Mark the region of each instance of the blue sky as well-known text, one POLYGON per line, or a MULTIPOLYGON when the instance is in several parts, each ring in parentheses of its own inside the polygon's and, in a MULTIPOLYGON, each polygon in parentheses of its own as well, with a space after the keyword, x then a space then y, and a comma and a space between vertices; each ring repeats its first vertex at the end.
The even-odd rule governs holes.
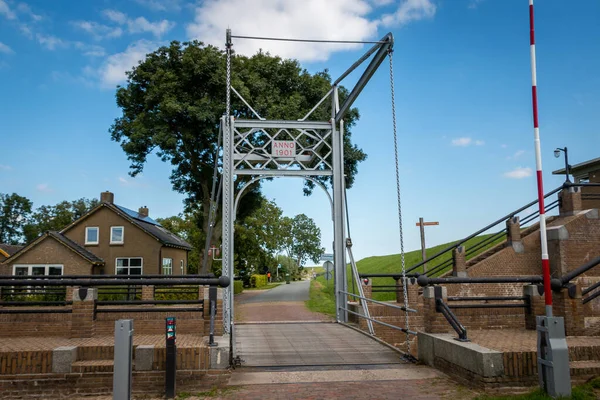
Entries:
MULTIPOLYGON (((84 197, 97 197, 102 190, 114 191, 116 202, 132 209, 147 204, 153 217, 164 217, 181 213, 183 197, 170 189, 169 167, 152 156, 141 177, 128 177, 128 162, 118 144, 109 140, 108 128, 119 112, 114 100, 115 86, 124 82, 124 73, 147 53, 172 40, 198 39, 220 46, 227 26, 236 34, 303 38, 375 40, 391 30, 396 38, 394 61, 405 240, 407 250, 419 248, 419 230, 414 226, 420 215, 441 225, 427 229, 427 244, 439 244, 465 236, 536 197, 531 108, 528 9, 528 0, 308 0, 304 2, 281 0, 208 0, 195 3, 182 0, 17 1, 0 0, 0 192, 26 195, 37 206, 84 197)), ((556 146, 568 146, 571 164, 600 156, 600 97, 600 1, 580 0, 575 8, 560 0, 536 1, 536 25, 540 127, 546 190, 558 186, 563 180, 550 173, 564 164, 551 153, 556 146)), ((362 117, 353 131, 354 141, 368 153, 368 160, 360 165, 355 185, 348 193, 352 234, 356 259, 399 252, 388 66, 385 62, 356 102, 362 117)), ((367 49, 360 46, 300 45, 236 40, 233 44, 238 52, 251 54, 259 47, 283 56, 297 58, 312 72, 327 68, 336 77, 367 49)), ((300 179, 280 179, 264 185, 265 194, 276 201, 289 216, 302 212, 315 219, 323 232, 323 244, 330 252, 332 239, 329 207, 324 194, 317 192, 310 198, 302 196, 300 179)), ((346 84, 353 85, 354 73, 346 84)))

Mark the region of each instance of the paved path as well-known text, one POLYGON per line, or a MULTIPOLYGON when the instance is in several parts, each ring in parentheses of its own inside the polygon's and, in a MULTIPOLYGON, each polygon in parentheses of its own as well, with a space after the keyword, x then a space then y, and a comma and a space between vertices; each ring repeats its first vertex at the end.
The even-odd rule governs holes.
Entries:
POLYGON ((282 284, 272 289, 263 291, 256 291, 257 292, 254 296, 251 290, 241 294, 239 300, 240 304, 252 303, 269 302, 305 301, 309 300, 310 281, 294 281, 289 284, 282 284))
POLYGON ((328 321, 333 321, 333 318, 324 314, 311 312, 305 305, 305 301, 309 299, 310 281, 296 281, 289 284, 284 284, 269 290, 256 290, 243 292, 235 297, 235 309, 234 311, 236 323, 271 322, 328 321))

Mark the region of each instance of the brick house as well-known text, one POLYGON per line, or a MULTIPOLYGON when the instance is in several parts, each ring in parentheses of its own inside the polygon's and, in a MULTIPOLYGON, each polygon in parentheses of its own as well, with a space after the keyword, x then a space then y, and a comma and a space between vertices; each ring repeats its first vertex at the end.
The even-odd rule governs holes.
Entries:
POLYGON ((23 247, 23 246, 4 244, 0 244, 0 263, 1 263, 11 256, 23 247))
MULTIPOLYGON (((600 158, 595 158, 569 167, 569 173, 573 176, 575 183, 589 183, 600 184, 600 158)), ((581 191, 582 193, 582 207, 585 209, 600 208, 600 187, 583 187, 581 191)), ((557 175, 562 175, 566 174, 565 168, 553 171, 552 174, 557 175)))
POLYGON ((187 273, 188 253, 192 248, 190 244, 176 235, 168 231, 150 217, 148 208, 142 207, 136 212, 114 203, 114 194, 110 192, 102 192, 100 198, 100 204, 59 232, 49 231, 0 262, 0 274, 9 275, 73 275, 112 274, 135 275, 147 274, 180 275, 187 273))

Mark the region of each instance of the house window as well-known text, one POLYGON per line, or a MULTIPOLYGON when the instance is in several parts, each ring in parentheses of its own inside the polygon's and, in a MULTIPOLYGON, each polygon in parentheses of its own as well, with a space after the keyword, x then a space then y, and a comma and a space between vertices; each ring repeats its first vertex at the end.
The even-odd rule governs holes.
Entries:
POLYGON ((97 227, 86 227, 85 240, 85 244, 87 245, 91 245, 98 244, 99 242, 99 228, 97 227))
POLYGON ((162 265, 162 274, 165 275, 172 275, 173 271, 173 260, 170 258, 163 258, 162 265))
POLYGON ((124 227, 122 226, 112 226, 111 229, 110 244, 123 244, 124 242, 124 227))
POLYGON ((142 275, 143 263, 143 259, 140 257, 136 257, 132 258, 116 258, 116 275, 142 275))
POLYGON ((13 275, 18 276, 32 276, 55 275, 63 275, 63 265, 14 265, 13 270, 13 275))
POLYGON ((184 273, 184 262, 182 259, 180 262, 181 275, 185 274, 184 273))

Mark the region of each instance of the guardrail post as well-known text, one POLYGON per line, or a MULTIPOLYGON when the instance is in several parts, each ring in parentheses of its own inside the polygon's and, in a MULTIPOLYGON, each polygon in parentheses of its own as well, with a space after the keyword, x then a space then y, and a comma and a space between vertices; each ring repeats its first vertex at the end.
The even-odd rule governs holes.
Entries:
MULTIPOLYGON (((223 299, 223 288, 216 288, 216 296, 215 300, 216 307, 215 314, 214 335, 219 336, 223 336, 223 324, 219 322, 222 321, 223 313, 223 305, 222 307, 223 299)), ((215 292, 213 288, 207 288, 204 292, 203 314, 204 318, 204 330, 205 334, 210 332, 210 322, 211 318, 210 305, 211 298, 210 293, 211 291, 215 292)))
POLYGON ((569 237, 569 232, 563 224, 559 226, 554 226, 547 228, 548 252, 549 257, 551 274, 552 278, 560 278, 565 274, 569 272, 566 258, 567 252, 566 253, 569 237))
POLYGON ((142 288, 142 300, 154 300, 155 292, 155 286, 153 285, 143 285, 142 288))
POLYGON ((71 338, 89 338, 93 336, 95 331, 94 326, 95 303, 97 300, 97 288, 75 287, 72 292, 73 298, 71 321, 71 338))
POLYGON ((526 303, 528 306, 525 310, 525 328, 529 330, 536 330, 537 328, 536 316, 545 314, 545 303, 541 293, 540 293, 543 288, 541 285, 524 285, 523 288, 523 295, 526 299, 526 303))
POLYGON ((450 331, 451 327, 445 319, 442 313, 438 313, 436 307, 436 290, 437 292, 437 297, 441 297, 445 303, 447 300, 447 288, 440 286, 429 286, 424 288, 423 294, 424 310, 424 331, 428 333, 446 333, 450 331))
POLYGON ((585 331, 585 324, 584 305, 582 301, 582 288, 579 279, 573 283, 570 283, 566 289, 562 289, 558 292, 554 292, 553 302, 555 315, 558 316, 564 317, 565 331, 565 335, 572 336, 583 335, 585 331))
POLYGON ((524 253, 524 247, 521 241, 520 218, 517 216, 513 216, 506 221, 507 237, 507 245, 512 247, 516 253, 524 253))
POLYGON ((460 277, 467 277, 466 266, 465 246, 459 246, 452 251, 453 262, 453 276, 460 277))
POLYGON ((559 192, 559 211, 561 216, 568 216, 573 215, 582 209, 581 188, 576 186, 569 186, 559 192))

